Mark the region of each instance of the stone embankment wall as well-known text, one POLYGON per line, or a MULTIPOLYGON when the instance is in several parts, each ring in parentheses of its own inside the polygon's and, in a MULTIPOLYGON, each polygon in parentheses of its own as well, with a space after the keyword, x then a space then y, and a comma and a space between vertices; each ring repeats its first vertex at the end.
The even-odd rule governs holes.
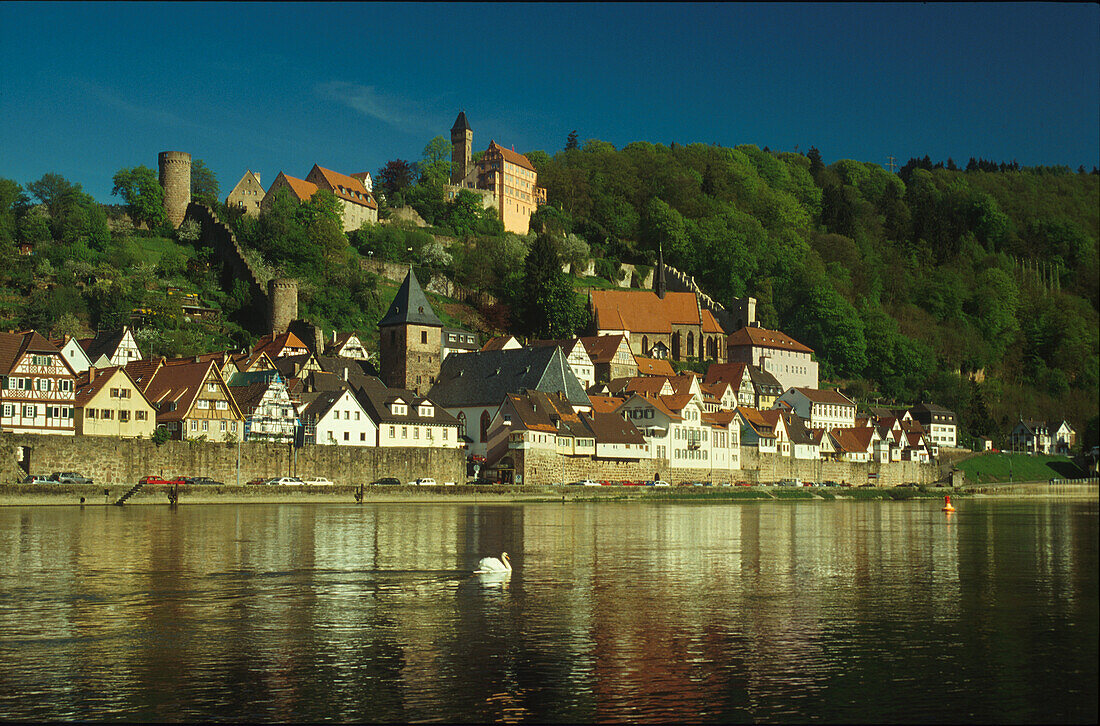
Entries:
POLYGON ((928 485, 940 480, 939 468, 934 464, 921 464, 914 462, 893 462, 886 464, 798 460, 774 454, 761 454, 745 446, 741 450, 741 468, 732 470, 703 467, 672 469, 666 459, 636 462, 602 461, 560 456, 552 452, 516 450, 510 453, 518 473, 524 474, 524 484, 544 484, 585 480, 651 480, 659 471, 661 478, 674 484, 684 481, 710 481, 716 484, 747 483, 751 485, 770 484, 786 479, 797 479, 818 483, 829 481, 857 486, 868 483, 884 486, 895 486, 906 483, 928 485))
POLYGON ((392 476, 404 482, 427 476, 439 482, 466 482, 465 451, 457 449, 388 448, 312 445, 295 450, 286 445, 256 443, 230 444, 207 442, 168 441, 159 446, 149 440, 83 436, 78 437, 2 434, 0 438, 0 482, 9 483, 23 478, 17 463, 25 453, 29 458, 30 473, 45 476, 57 471, 81 473, 106 486, 136 482, 145 475, 174 476, 206 476, 228 484, 236 484, 239 450, 241 483, 260 477, 294 476, 305 477, 323 476, 340 485, 352 485, 392 476))
POLYGON ((244 321, 253 332, 268 333, 269 304, 263 281, 250 265, 232 231, 227 225, 220 221, 210 207, 192 201, 187 208, 186 218, 200 224, 202 244, 212 248, 222 265, 222 284, 228 291, 235 280, 244 280, 248 286, 251 297, 251 307, 244 314, 244 321))

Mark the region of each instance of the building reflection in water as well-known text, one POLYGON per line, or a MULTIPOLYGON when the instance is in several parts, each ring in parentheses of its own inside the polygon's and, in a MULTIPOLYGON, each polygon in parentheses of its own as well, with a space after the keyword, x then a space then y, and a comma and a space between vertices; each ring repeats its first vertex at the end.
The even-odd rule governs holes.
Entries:
MULTIPOLYGON (((839 502, 726 504, 288 505, 2 509, 0 522, 0 682, 14 685, 0 696, 0 717, 165 720, 208 718, 383 720, 576 721, 876 720, 1023 719, 1076 701, 1052 671, 1053 652, 1096 693, 1096 504, 973 500, 949 519, 936 501, 839 502), (510 552, 515 570, 504 586, 488 587, 471 573, 479 557, 510 552)), ((1094 699, 1071 713, 1095 716, 1094 699)))

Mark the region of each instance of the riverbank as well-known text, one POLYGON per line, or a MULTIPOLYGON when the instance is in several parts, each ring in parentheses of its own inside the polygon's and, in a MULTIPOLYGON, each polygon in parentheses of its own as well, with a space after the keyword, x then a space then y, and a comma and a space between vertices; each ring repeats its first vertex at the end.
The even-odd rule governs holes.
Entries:
MULTIPOLYGON (((662 488, 640 487, 526 486, 367 486, 362 489, 361 501, 373 503, 415 503, 468 502, 472 503, 562 501, 685 501, 702 502, 745 501, 876 500, 939 499, 947 495, 964 498, 970 496, 1021 496, 1098 497, 1097 484, 1051 486, 1035 483, 965 490, 931 487, 859 488, 714 487, 678 487, 662 488)), ((170 503, 170 494, 178 493, 178 504, 325 503, 354 502, 359 500, 360 488, 351 486, 224 486, 147 486, 131 494, 123 505, 164 505, 170 503)), ((132 489, 128 486, 70 485, 36 485, 0 486, 0 506, 112 506, 132 489)))

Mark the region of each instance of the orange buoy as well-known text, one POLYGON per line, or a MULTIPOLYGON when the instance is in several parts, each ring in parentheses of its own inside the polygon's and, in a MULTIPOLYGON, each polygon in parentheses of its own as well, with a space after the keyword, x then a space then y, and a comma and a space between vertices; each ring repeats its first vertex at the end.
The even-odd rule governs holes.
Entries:
POLYGON ((942 511, 948 513, 954 512, 956 511, 951 502, 950 496, 948 494, 945 498, 945 502, 942 511))

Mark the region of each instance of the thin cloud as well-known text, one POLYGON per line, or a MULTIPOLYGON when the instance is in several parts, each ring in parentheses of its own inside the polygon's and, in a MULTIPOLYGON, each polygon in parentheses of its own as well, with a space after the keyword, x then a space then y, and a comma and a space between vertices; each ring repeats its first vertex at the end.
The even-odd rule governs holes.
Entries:
POLYGON ((411 128, 424 129, 431 129, 439 125, 426 113, 408 100, 378 92, 374 86, 363 86, 342 81, 332 81, 317 85, 315 91, 323 99, 336 102, 369 117, 405 131, 411 128))
POLYGON ((110 89, 82 80, 77 80, 77 84, 87 93, 105 105, 143 123, 202 129, 201 125, 183 118, 173 113, 154 108, 146 105, 132 103, 110 89))

